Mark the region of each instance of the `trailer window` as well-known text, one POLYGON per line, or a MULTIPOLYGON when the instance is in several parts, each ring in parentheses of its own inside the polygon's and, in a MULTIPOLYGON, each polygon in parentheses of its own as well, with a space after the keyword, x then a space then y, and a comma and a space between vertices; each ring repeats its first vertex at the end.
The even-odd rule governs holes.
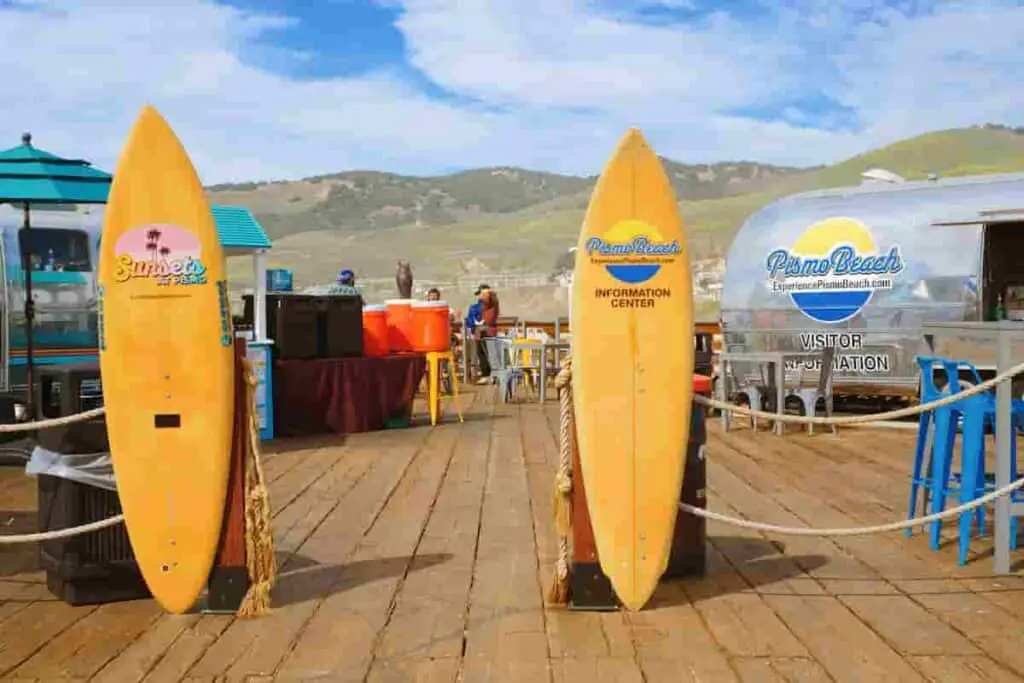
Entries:
POLYGON ((19 246, 23 255, 30 245, 31 257, 31 269, 35 271, 49 270, 67 272, 88 272, 92 270, 89 246, 88 233, 78 230, 51 228, 33 228, 29 230, 21 229, 19 233, 19 246), (31 241, 27 244, 26 237, 31 241))

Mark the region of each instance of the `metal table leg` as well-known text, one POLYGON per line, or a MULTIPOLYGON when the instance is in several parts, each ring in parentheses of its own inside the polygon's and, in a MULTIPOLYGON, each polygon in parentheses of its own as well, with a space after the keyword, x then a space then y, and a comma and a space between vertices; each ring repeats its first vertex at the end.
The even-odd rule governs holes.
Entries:
POLYGON ((539 385, 539 399, 541 404, 545 403, 546 399, 547 372, 546 359, 546 349, 541 346, 540 360, 539 385))
MULTIPOLYGON (((729 361, 726 359, 720 359, 720 367, 722 371, 719 377, 718 386, 719 401, 723 403, 727 403, 727 389, 729 361)), ((731 413, 727 410, 721 410, 720 416, 723 432, 729 432, 730 420, 731 413)))
MULTIPOLYGON (((1009 380, 996 385, 996 488, 1002 488, 1010 483, 1010 452, 1011 440, 1014 436, 1011 429, 1011 404, 1012 388, 1009 380)), ((1010 519, 1011 509, 1009 496, 1002 496, 995 500, 995 525, 994 569, 996 574, 1008 574, 1010 570, 1010 519)), ((997 335, 997 373, 1001 375, 1011 367, 1009 335, 1000 331, 997 335)))
MULTIPOLYGON (((784 415, 784 367, 785 363, 781 361, 775 363, 776 399, 776 413, 780 415, 784 415)), ((776 420, 775 431, 778 435, 783 435, 785 428, 784 423, 780 420, 776 420)))

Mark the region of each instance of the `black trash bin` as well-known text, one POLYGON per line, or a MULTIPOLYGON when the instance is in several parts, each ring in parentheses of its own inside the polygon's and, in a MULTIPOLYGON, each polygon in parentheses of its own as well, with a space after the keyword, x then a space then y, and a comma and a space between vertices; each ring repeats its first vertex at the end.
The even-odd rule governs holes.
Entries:
MULTIPOLYGON (((93 604, 147 598, 150 594, 136 563, 125 527, 121 524, 89 533, 40 543, 40 563, 46 574, 48 589, 61 600, 73 605, 93 604)), ((103 520, 122 512, 117 493, 60 477, 38 475, 39 531, 53 531, 103 520)), ((99 367, 93 364, 42 366, 36 372, 37 419, 48 419, 81 412, 102 406, 99 367)), ((56 453, 96 453, 109 450, 104 418, 39 431, 38 438, 41 447, 56 453)))
MULTIPOLYGON (((266 296, 266 316, 267 336, 275 342, 272 348, 273 360, 306 359, 319 358, 319 322, 320 316, 317 304, 318 297, 311 295, 284 293, 273 293, 266 296)), ((253 295, 243 295, 244 309, 243 318, 248 325, 254 325, 255 313, 253 295)))

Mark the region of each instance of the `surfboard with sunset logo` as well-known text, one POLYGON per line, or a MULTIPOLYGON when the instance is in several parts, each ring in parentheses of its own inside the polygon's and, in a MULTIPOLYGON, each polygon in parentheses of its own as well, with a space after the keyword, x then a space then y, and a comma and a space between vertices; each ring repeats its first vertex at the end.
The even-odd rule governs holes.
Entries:
POLYGON ((682 225, 672 187, 659 159, 639 131, 632 128, 623 138, 596 185, 582 226, 576 253, 571 310, 573 389, 578 441, 583 480, 600 563, 622 603, 630 610, 640 610, 652 595, 668 564, 685 462, 692 397, 694 356, 691 270, 682 225))
POLYGON ((126 526, 139 567, 156 600, 170 612, 182 613, 191 608, 206 585, 220 536, 230 462, 234 395, 233 333, 228 302, 225 263, 216 228, 203 188, 184 148, 157 110, 146 106, 133 127, 117 167, 108 201, 100 246, 99 283, 99 339, 102 382, 111 455, 126 526))

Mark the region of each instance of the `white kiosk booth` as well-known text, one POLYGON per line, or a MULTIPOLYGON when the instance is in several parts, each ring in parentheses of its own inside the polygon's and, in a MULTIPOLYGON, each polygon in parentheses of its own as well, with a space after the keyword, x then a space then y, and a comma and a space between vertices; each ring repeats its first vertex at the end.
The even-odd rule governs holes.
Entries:
POLYGON ((258 380, 256 390, 257 416, 261 439, 266 440, 274 437, 271 345, 274 341, 267 339, 266 310, 267 276, 267 252, 273 245, 262 227, 245 207, 212 205, 211 210, 213 214, 223 250, 226 257, 251 255, 253 259, 254 291, 253 300, 253 334, 247 341, 247 358, 253 364, 258 380))

